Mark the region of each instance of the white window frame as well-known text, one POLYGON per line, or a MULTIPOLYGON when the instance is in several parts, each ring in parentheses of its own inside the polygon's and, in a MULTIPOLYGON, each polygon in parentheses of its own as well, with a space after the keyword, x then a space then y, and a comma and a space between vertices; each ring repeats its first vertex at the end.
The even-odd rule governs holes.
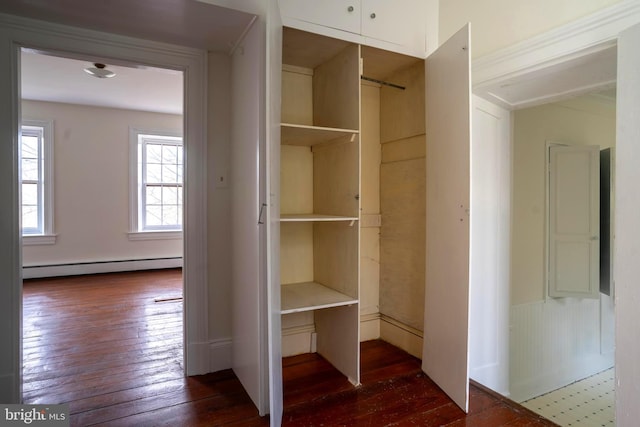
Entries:
MULTIPOLYGON (((149 240, 172 239, 181 239, 183 235, 183 229, 178 230, 174 229, 144 229, 142 220, 144 205, 144 197, 142 177, 142 172, 140 166, 142 162, 140 140, 147 135, 151 139, 160 140, 165 139, 174 143, 179 137, 180 143, 184 150, 184 143, 182 133, 173 131, 163 131, 130 128, 130 168, 129 172, 130 192, 130 229, 128 234, 129 240, 149 240)), ((183 189, 184 187, 184 169, 183 171, 183 189)), ((184 227, 184 211, 183 214, 183 220, 182 227, 184 227)))
MULTIPOLYGON (((24 131, 37 132, 41 137, 40 158, 41 156, 40 175, 39 214, 40 218, 39 223, 39 227, 26 233, 21 229, 23 245, 43 245, 56 243, 56 235, 53 230, 54 218, 53 200, 54 194, 54 181, 53 164, 54 151, 53 147, 54 141, 53 135, 54 129, 54 125, 52 120, 41 120, 23 119, 21 126, 21 138, 24 131)), ((22 201, 20 205, 22 208, 22 201)))

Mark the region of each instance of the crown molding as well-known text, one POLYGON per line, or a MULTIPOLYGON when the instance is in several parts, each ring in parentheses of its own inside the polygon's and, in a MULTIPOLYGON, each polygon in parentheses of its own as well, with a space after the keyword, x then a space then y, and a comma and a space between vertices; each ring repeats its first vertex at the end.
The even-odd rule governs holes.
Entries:
POLYGON ((640 2, 636 0, 625 0, 621 2, 590 15, 495 52, 476 59, 472 62, 474 91, 481 88, 498 84, 502 81, 572 60, 616 45, 618 34, 625 29, 640 22, 640 2))

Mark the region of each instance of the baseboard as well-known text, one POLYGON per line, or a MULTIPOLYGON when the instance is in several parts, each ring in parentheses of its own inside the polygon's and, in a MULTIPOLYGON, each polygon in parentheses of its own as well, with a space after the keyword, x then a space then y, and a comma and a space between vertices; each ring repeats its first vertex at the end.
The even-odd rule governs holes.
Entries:
POLYGON ((380 338, 380 320, 381 316, 380 313, 374 313, 368 314, 361 315, 360 320, 360 342, 372 340, 380 338))
POLYGON ((24 280, 25 279, 80 275, 143 270, 148 270, 170 268, 177 268, 182 267, 183 263, 182 257, 173 257, 169 258, 148 259, 134 260, 125 260, 90 262, 59 264, 36 266, 24 266, 22 270, 24 280))
POLYGON ((230 338, 227 339, 222 339, 211 341, 209 344, 209 365, 210 373, 232 368, 232 342, 230 338))
POLYGON ((287 357, 312 352, 312 336, 315 332, 315 327, 313 323, 309 325, 298 326, 287 328, 283 328, 282 333, 282 341, 281 345, 282 349, 282 356, 287 357))
POLYGON ((423 336, 422 332, 410 326, 382 314, 380 318, 380 338, 418 358, 422 359, 423 336))

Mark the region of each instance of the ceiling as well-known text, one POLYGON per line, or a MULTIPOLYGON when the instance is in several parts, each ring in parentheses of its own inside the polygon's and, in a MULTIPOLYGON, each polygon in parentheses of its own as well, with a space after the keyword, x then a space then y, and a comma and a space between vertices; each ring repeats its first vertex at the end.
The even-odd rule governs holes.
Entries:
POLYGON ((474 86, 474 93, 492 102, 511 110, 519 109, 558 101, 596 92, 602 97, 615 99, 615 90, 617 75, 617 50, 616 45, 575 57, 571 60, 554 65, 541 67, 535 70, 506 79, 480 86, 474 86))
MULTIPOLYGON (((194 0, 117 0, 101 1, 79 0, 0 0, 0 12, 40 20, 184 46, 215 52, 230 53, 254 20, 254 15, 194 0)), ((23 50, 21 67, 23 99, 49 101, 178 114, 182 114, 183 102, 183 84, 181 72, 144 67, 133 64, 106 65, 118 75, 109 79, 98 79, 84 72, 84 68, 92 66, 92 58, 81 58, 68 59, 42 52, 23 50)))
POLYGON ((28 50, 23 50, 21 57, 21 65, 22 99, 57 102, 174 114, 183 114, 183 79, 182 72, 148 67, 128 67, 107 64, 107 68, 116 73, 115 77, 102 79, 94 77, 85 72, 84 68, 93 66, 92 62, 41 54, 28 50))

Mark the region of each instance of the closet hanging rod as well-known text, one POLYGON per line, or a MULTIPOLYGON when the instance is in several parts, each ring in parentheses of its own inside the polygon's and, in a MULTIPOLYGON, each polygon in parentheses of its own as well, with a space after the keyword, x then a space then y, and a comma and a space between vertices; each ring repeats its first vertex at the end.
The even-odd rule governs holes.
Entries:
POLYGON ((406 90, 406 87, 392 83, 372 78, 362 75, 361 74, 361 79, 364 80, 372 82, 391 87, 402 90, 406 90))

